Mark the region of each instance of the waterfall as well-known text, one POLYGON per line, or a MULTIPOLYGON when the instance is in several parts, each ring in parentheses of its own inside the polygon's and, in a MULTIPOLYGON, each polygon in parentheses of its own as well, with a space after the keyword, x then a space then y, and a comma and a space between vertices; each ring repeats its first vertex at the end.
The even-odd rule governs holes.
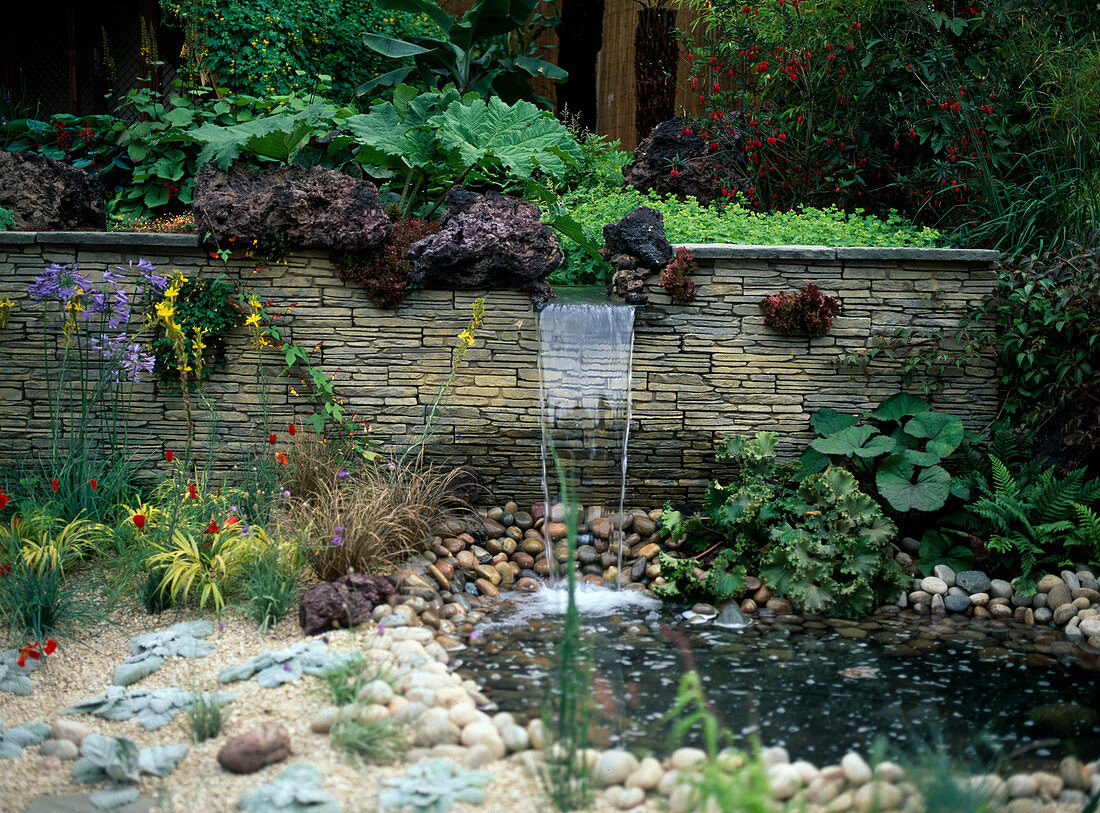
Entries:
MULTIPOLYGON (((548 524, 554 495, 561 496, 561 482, 554 489, 554 453, 563 462, 573 503, 581 505, 617 500, 620 518, 624 510, 631 406, 631 384, 634 331, 634 307, 608 303, 602 291, 594 296, 590 288, 567 292, 565 299, 546 305, 539 314, 539 371, 542 429, 542 483, 548 524)), ((556 569, 549 533, 544 533, 551 573, 556 569)), ((617 578, 621 583, 622 555, 620 543, 617 578)), ((624 533, 619 529, 617 541, 621 543, 624 533)))

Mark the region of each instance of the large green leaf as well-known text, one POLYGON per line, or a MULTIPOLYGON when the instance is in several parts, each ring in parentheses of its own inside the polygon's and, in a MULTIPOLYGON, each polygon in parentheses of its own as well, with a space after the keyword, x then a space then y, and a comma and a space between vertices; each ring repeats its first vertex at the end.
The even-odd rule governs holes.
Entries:
POLYGON ((468 104, 451 104, 442 115, 432 119, 440 129, 439 138, 444 148, 456 150, 465 166, 473 166, 488 158, 496 159, 509 171, 520 178, 527 179, 537 167, 558 180, 564 175, 567 161, 578 164, 582 155, 576 141, 566 128, 550 115, 540 112, 532 103, 520 101, 510 106, 496 96, 486 101, 474 101, 468 104))
POLYGON ((860 421, 859 417, 834 410, 830 408, 826 408, 817 412, 811 419, 811 425, 821 436, 829 436, 839 431, 855 425, 860 421))
POLYGON ((371 163, 383 166, 431 167, 438 162, 436 136, 425 126, 408 126, 391 103, 373 106, 368 113, 354 116, 344 122, 344 127, 363 145, 357 159, 363 163, 371 163))
POLYGON ((864 458, 872 458, 891 452, 895 446, 893 438, 882 435, 873 427, 864 425, 845 428, 827 437, 815 439, 810 445, 815 450, 824 455, 850 456, 854 455, 864 458))
POLYGON ((879 492, 896 511, 904 513, 911 510, 924 511, 933 511, 943 507, 950 493, 951 475, 939 465, 917 470, 903 455, 890 455, 881 465, 876 474, 876 485, 879 492))
POLYGON ((945 459, 958 448, 964 438, 964 427, 960 418, 942 413, 929 411, 917 414, 905 424, 904 431, 915 438, 927 438, 926 450, 945 459))
POLYGON ((904 418, 928 411, 931 406, 924 400, 906 393, 899 393, 883 402, 880 406, 870 413, 870 417, 884 421, 890 421, 901 422, 904 418))
POLYGON ((371 33, 365 33, 362 39, 364 45, 385 57, 397 59, 406 58, 428 53, 430 49, 422 47, 413 43, 371 33))

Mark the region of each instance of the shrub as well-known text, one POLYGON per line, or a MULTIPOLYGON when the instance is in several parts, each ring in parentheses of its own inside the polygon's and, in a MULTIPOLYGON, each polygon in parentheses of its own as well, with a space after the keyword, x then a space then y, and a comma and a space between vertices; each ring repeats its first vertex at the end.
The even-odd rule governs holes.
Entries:
POLYGON ((750 0, 735 11, 732 5, 693 0, 687 5, 699 14, 686 56, 692 68, 688 91, 700 100, 704 112, 691 124, 718 154, 745 158, 740 177, 718 179, 723 191, 762 211, 837 205, 849 211, 862 207, 879 214, 891 209, 953 231, 958 240, 988 239, 1001 247, 1035 245, 1063 229, 1063 223, 1086 224, 1100 208, 1099 152, 1094 138, 1085 145, 1079 134, 1096 130, 1095 92, 1097 15, 1086 2, 1054 7, 1024 0, 1005 3, 861 4, 803 4, 750 0))
POLYGON ((699 267, 693 255, 684 247, 679 247, 674 257, 661 274, 660 279, 660 285, 670 296, 676 304, 685 304, 694 301, 696 294, 696 288, 689 275, 699 267))
POLYGON ((999 283, 992 302, 981 313, 995 322, 992 340, 1000 359, 1006 411, 1031 429, 1052 426, 1071 465, 1083 465, 1094 459, 1100 444, 1100 247, 1076 245, 1075 249, 1008 263, 1001 269, 999 283))
POLYGON ((384 764, 396 761, 403 754, 406 738, 402 727, 392 719, 367 719, 361 715, 356 716, 343 716, 333 724, 330 734, 333 745, 355 763, 384 764))
POLYGON ((836 297, 822 294, 816 284, 809 283, 796 292, 783 292, 766 297, 761 302, 761 308, 764 312, 766 326, 783 335, 805 335, 811 338, 824 336, 830 328, 834 317, 839 314, 841 303, 836 297))
POLYGON ((14 229, 14 216, 11 210, 1 207, 0 208, 0 231, 8 231, 14 229))
POLYGON ((0 550, 4 564, 0 582, 0 610, 5 614, 8 627, 16 635, 42 642, 54 636, 60 637, 66 624, 92 620, 98 616, 92 605, 65 580, 59 568, 44 561, 31 566, 16 548, 9 546, 6 551, 0 550))
POLYGON ((220 732, 223 724, 223 703, 218 700, 216 692, 212 693, 192 691, 193 700, 186 708, 193 743, 200 743, 217 736, 220 732))
POLYGON ((151 321, 160 308, 170 305, 174 319, 184 339, 182 353, 177 337, 173 338, 163 322, 158 326, 156 336, 151 343, 155 356, 154 372, 166 383, 181 382, 181 364, 185 364, 188 380, 192 386, 208 374, 210 364, 224 360, 224 339, 229 332, 245 323, 241 308, 232 298, 238 293, 236 288, 225 281, 222 274, 211 280, 198 277, 185 278, 177 272, 162 297, 151 296, 146 307, 151 321))
POLYGON ((365 257, 346 254, 333 259, 342 281, 359 283, 363 286, 369 299, 379 308, 397 308, 410 290, 408 281, 411 265, 407 253, 411 245, 429 235, 438 232, 440 225, 416 217, 397 221, 385 246, 365 257))

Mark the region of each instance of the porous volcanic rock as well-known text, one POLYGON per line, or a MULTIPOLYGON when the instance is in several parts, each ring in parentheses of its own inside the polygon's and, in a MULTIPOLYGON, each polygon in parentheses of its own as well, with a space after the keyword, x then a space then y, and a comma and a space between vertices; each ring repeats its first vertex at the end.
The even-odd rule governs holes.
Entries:
POLYGON ((397 591, 391 580, 381 576, 373 576, 357 573, 349 573, 332 582, 320 582, 307 589, 301 597, 299 607, 299 622, 305 634, 312 635, 337 627, 350 627, 364 622, 369 619, 374 608, 380 604, 385 604, 389 596, 396 595, 397 591))
POLYGON ((440 231, 413 244, 408 251, 413 264, 409 282, 424 287, 538 290, 540 283, 561 264, 564 254, 549 228, 542 223, 539 207, 513 197, 493 192, 479 195, 456 187, 445 198, 450 208, 440 221, 440 231))
POLYGON ((295 166, 268 168, 235 165, 226 173, 207 163, 197 175, 193 208, 196 218, 225 248, 229 237, 234 237, 239 248, 275 234, 285 235, 291 247, 359 251, 377 248, 386 242, 393 227, 380 205, 377 189, 371 182, 317 166, 307 169, 295 166))
MULTIPOLYGON (((637 264, 652 270, 664 267, 671 259, 673 254, 671 246, 665 235, 663 216, 658 210, 642 206, 629 213, 618 222, 605 225, 603 229, 605 243, 604 252, 612 258, 628 255, 636 259, 637 264)), ((614 264, 619 268, 625 269, 630 267, 625 257, 614 264)))
POLYGON ((14 215, 14 229, 46 231, 67 230, 104 230, 106 226, 104 187, 98 177, 59 161, 33 153, 0 151, 0 206, 9 209, 14 215))
POLYGON ((721 184, 736 178, 738 187, 747 186, 741 182, 742 174, 740 165, 711 151, 707 142, 694 133, 685 135, 684 129, 689 127, 689 122, 680 116, 657 125, 635 149, 633 160, 623 168, 624 187, 633 187, 643 192, 651 190, 664 194, 671 194, 682 200, 688 196, 694 197, 702 205, 708 205, 720 196, 721 184), (670 174, 675 167, 677 175, 670 174))
POLYGON ((283 724, 274 721, 264 723, 257 727, 226 742, 217 753, 217 760, 222 767, 231 772, 240 774, 253 773, 267 765, 285 760, 291 753, 289 732, 283 724))

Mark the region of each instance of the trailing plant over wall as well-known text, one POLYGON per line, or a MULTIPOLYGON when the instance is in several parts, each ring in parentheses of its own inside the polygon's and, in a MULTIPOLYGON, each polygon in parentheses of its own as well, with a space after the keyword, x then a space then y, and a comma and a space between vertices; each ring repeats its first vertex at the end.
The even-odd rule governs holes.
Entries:
POLYGON ((239 293, 237 288, 225 281, 224 275, 219 275, 210 281, 199 277, 184 277, 178 273, 171 278, 168 289, 158 296, 150 296, 147 306, 149 317, 155 318, 157 311, 171 305, 182 336, 187 338, 181 352, 178 344, 161 323, 151 343, 156 359, 153 371, 166 383, 180 382, 181 361, 189 368, 187 377, 192 387, 209 374, 209 362, 224 361, 224 339, 231 331, 245 323, 241 307, 234 299, 239 293))
POLYGON ((690 251, 683 247, 679 247, 673 259, 666 267, 660 276, 660 285, 670 296, 675 304, 684 304, 692 302, 696 297, 696 286, 690 278, 690 274, 698 269, 698 264, 690 251))
POLYGON ((830 328, 834 317, 840 313, 841 304, 838 298, 822 293, 816 284, 811 282, 796 292, 783 292, 766 297, 761 301, 760 305, 765 317, 765 325, 783 335, 803 335, 813 338, 824 336, 830 328))
POLYGON ((396 222, 385 245, 366 256, 347 254, 334 256, 333 261, 342 280, 361 284, 372 303, 381 308, 397 308, 410 290, 408 281, 411 265, 406 252, 412 244, 439 230, 439 224, 416 218, 410 218, 396 222))

